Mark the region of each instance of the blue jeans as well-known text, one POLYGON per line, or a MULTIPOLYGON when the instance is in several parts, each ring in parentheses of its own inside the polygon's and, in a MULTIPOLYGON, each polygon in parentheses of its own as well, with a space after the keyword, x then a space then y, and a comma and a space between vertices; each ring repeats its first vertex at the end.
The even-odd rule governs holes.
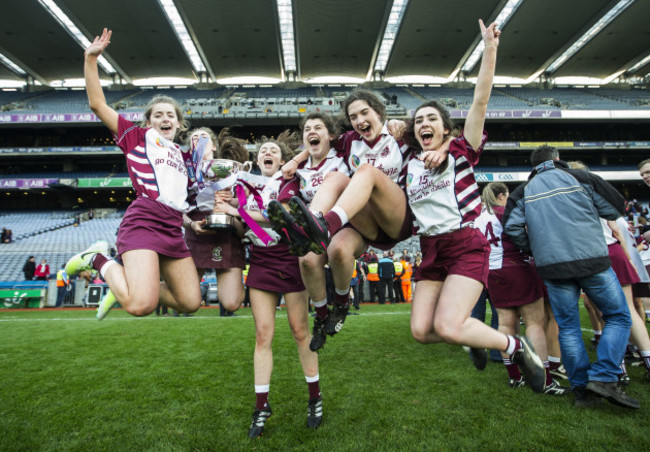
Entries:
MULTIPOLYGON (((486 316, 486 302, 489 297, 487 289, 483 291, 471 313, 471 317, 480 320, 481 322, 485 322, 486 316)), ((494 306, 490 302, 491 314, 492 312, 490 325, 494 330, 498 329, 498 315, 494 306)), ((492 361, 501 362, 502 358, 500 351, 492 349, 489 352, 489 356, 492 361)))
POLYGON ((588 381, 617 382, 621 364, 630 333, 631 319, 625 297, 614 271, 611 267, 607 270, 587 277, 563 280, 544 280, 549 294, 551 306, 559 327, 559 339, 563 361, 572 387, 585 387, 588 381), (602 313, 605 324, 597 350, 597 361, 591 364, 583 341, 578 303, 581 288, 602 313))

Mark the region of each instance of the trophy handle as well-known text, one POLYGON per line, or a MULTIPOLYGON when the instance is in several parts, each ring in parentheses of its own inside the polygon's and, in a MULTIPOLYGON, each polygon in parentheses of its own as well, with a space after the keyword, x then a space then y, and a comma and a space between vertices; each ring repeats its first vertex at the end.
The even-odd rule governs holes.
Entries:
POLYGON ((247 161, 243 163, 242 167, 242 171, 246 172, 250 172, 251 171, 253 167, 253 163, 251 161, 247 161))

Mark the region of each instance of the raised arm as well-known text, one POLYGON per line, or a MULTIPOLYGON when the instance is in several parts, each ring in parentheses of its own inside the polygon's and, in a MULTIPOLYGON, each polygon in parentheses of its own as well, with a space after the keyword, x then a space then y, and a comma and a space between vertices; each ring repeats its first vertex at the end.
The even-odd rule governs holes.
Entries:
POLYGON ((111 132, 118 133, 118 113, 107 104, 100 82, 98 70, 97 60, 104 50, 110 43, 111 31, 104 28, 101 37, 95 37, 93 42, 86 50, 84 54, 84 74, 88 99, 90 108, 111 132))
POLYGON ((499 37, 501 33, 496 27, 496 23, 492 23, 487 29, 480 18, 479 23, 483 40, 485 45, 479 71, 472 105, 468 113, 464 129, 464 135, 469 144, 475 149, 480 145, 482 136, 487 108, 492 86, 495 71, 497 52, 497 48, 499 44, 499 37))

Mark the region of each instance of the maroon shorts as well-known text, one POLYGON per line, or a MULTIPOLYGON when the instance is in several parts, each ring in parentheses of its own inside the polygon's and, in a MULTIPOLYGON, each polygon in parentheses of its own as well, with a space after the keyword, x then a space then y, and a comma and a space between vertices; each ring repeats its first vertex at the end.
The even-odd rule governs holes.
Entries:
MULTIPOLYGON (((186 229, 185 234, 185 240, 194 260, 196 267, 202 269, 214 269, 221 270, 233 268, 245 269, 245 254, 244 247, 239 238, 234 232, 227 231, 206 235, 197 235, 192 229, 186 229)), ((203 219, 206 214, 198 211, 193 211, 187 215, 194 221, 199 221, 203 219)))
POLYGON ((175 258, 183 258, 191 256, 182 234, 182 213, 153 199, 142 197, 137 197, 128 208, 120 225, 117 238, 117 249, 120 256, 127 251, 138 250, 151 250, 168 257, 175 258))
POLYGON ((251 246, 250 251, 250 265, 248 274, 246 284, 249 287, 272 292, 287 293, 300 292, 306 289, 305 288, 301 278, 298 257, 290 254, 288 246, 284 242, 277 245, 269 247, 251 246))
POLYGON ((615 243, 611 245, 608 245, 609 255, 612 263, 612 267, 621 285, 635 284, 641 281, 636 270, 627 258, 624 251, 619 243, 615 243))
POLYGON ((430 237, 421 237, 420 242, 422 257, 422 261, 415 274, 415 281, 427 280, 436 281, 444 281, 448 274, 462 275, 478 281, 487 287, 488 281, 490 245, 484 235, 476 228, 466 227, 452 232, 430 237))
POLYGON ((510 308, 533 303, 544 296, 544 285, 542 280, 537 273, 533 265, 521 263, 523 264, 510 266, 499 269, 489 271, 488 281, 490 302, 497 308, 510 308))

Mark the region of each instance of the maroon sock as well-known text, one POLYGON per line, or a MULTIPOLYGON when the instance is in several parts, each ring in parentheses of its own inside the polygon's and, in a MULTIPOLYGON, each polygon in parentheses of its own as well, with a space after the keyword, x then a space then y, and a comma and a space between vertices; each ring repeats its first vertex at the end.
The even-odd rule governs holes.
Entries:
POLYGON ((336 232, 342 228, 342 222, 339 216, 335 212, 329 211, 324 217, 327 223, 328 232, 330 237, 333 237, 336 232))
POLYGON ((311 400, 319 398, 321 396, 319 384, 319 380, 314 382, 308 382, 309 398, 311 400))
POLYGON ((506 368, 509 378, 510 378, 517 381, 521 379, 521 373, 519 367, 508 359, 507 358, 503 360, 503 362, 506 368))
POLYGON ((544 362, 545 366, 546 380, 546 386, 549 386, 553 381, 552 376, 550 372, 550 367, 546 364, 549 362, 544 362))
POLYGON ((555 362, 549 361, 549 369, 552 370, 556 370, 561 366, 561 362, 555 362))
POLYGON ((343 295, 337 294, 335 294, 335 303, 343 307, 345 307, 349 306, 349 300, 350 302, 349 296, 349 292, 343 295))
POLYGON ((104 264, 110 260, 110 259, 100 253, 97 253, 94 257, 91 264, 93 268, 99 272, 104 264))
POLYGON ((255 409, 258 410, 264 409, 268 404, 268 402, 269 392, 262 392, 260 393, 256 393, 256 405, 255 409))
POLYGON ((324 304, 323 306, 319 307, 315 307, 316 317, 323 319, 327 317, 329 314, 328 304, 324 304))

